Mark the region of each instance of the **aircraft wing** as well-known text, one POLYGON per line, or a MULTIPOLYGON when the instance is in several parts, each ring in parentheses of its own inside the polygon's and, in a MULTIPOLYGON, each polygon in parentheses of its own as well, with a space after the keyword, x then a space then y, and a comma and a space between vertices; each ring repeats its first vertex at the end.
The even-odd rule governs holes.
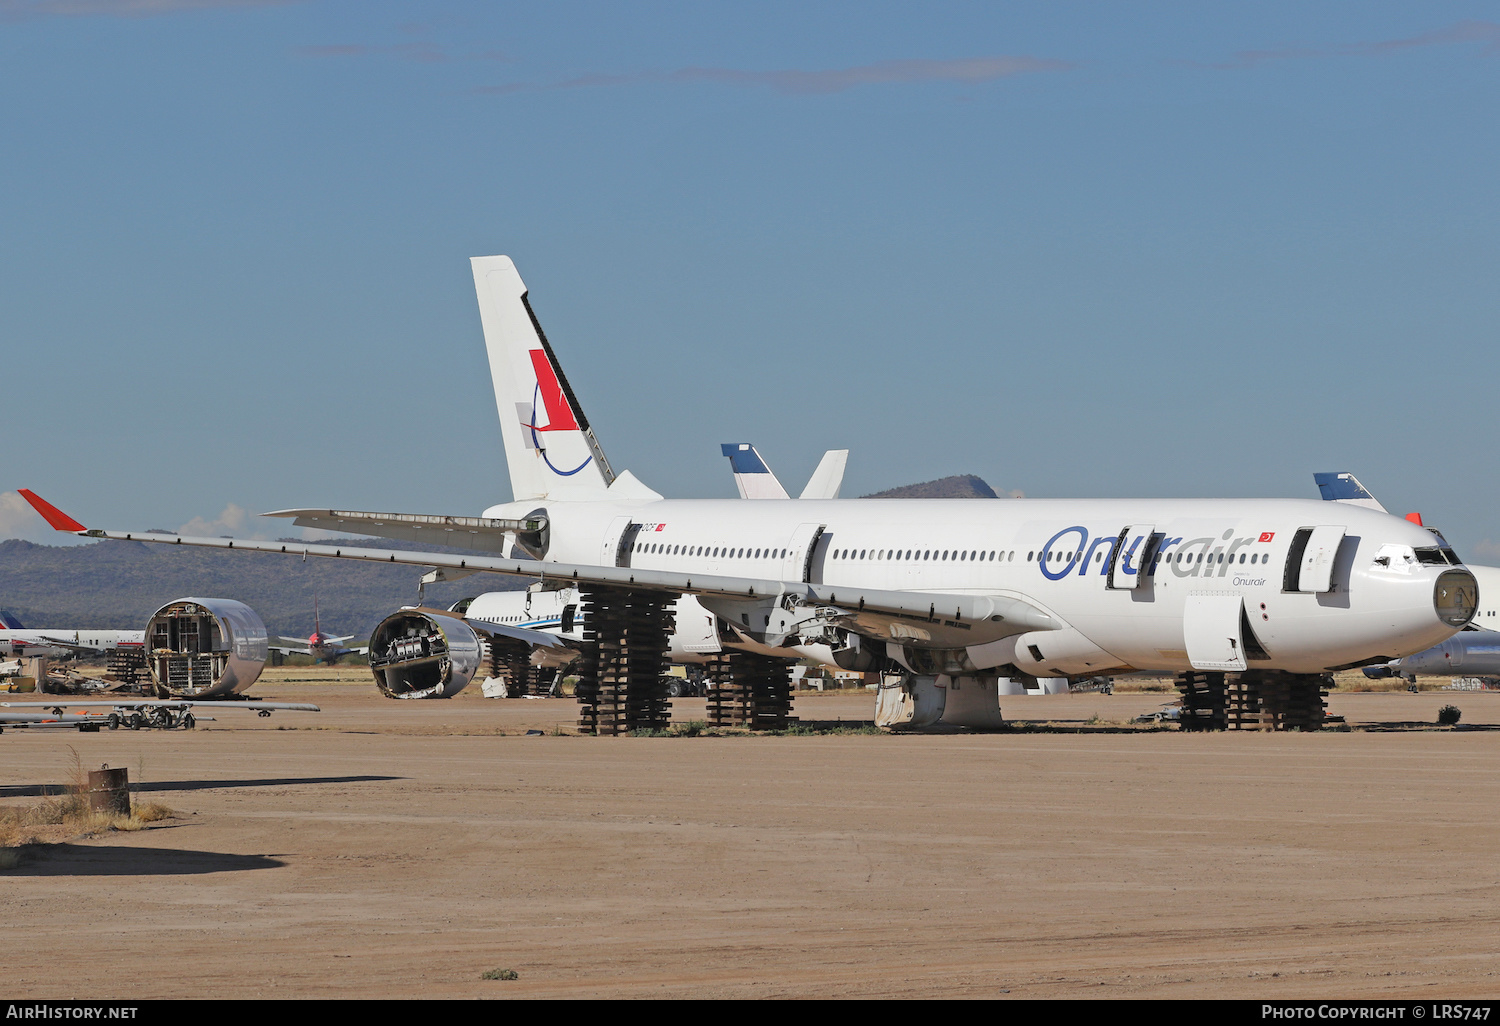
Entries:
POLYGON ((525 522, 476 517, 457 517, 437 515, 389 513, 319 509, 288 509, 261 514, 268 517, 292 518, 295 526, 369 536, 390 538, 426 544, 454 546, 470 549, 505 553, 507 536, 529 530, 525 522))
POLYGON ((103 717, 76 714, 20 713, 0 712, 0 725, 7 724, 74 724, 100 722, 103 717))
POLYGON ((473 620, 472 622, 483 624, 485 630, 493 634, 504 636, 523 642, 536 648, 552 651, 563 651, 575 647, 570 642, 551 633, 497 623, 486 620, 473 620))
POLYGON ((97 646, 83 645, 76 642, 39 633, 38 638, 47 645, 69 649, 80 652, 97 652, 104 650, 97 646))
POLYGON ((107 706, 117 709, 133 709, 165 707, 179 709, 201 706, 219 709, 241 709, 252 712, 258 712, 264 710, 321 711, 317 705, 309 703, 290 703, 234 700, 200 700, 138 699, 117 696, 93 699, 78 698, 62 701, 52 701, 0 702, 0 708, 40 708, 59 710, 70 707, 92 707, 107 706))
POLYGON ((1034 630, 1054 630, 1066 625, 1022 598, 998 594, 969 594, 883 590, 858 587, 632 568, 501 558, 497 556, 378 549, 308 543, 193 537, 146 532, 88 529, 25 489, 19 491, 58 529, 95 538, 254 551, 383 563, 482 571, 520 577, 617 588, 693 594, 715 600, 721 616, 730 608, 744 607, 742 618, 768 604, 829 607, 829 620, 862 633, 893 638, 950 639, 956 644, 981 644, 1034 630))
POLYGON ((276 643, 268 644, 268 649, 286 654, 293 654, 310 655, 311 651, 309 646, 297 639, 278 638, 276 643))

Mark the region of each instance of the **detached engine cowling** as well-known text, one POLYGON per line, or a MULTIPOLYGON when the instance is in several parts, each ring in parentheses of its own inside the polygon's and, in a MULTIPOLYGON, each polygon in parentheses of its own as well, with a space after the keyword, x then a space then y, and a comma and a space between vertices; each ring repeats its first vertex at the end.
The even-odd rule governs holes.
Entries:
POLYGON ((380 689, 387 697, 405 699, 448 698, 457 694, 469 683, 484 661, 484 651, 479 634, 461 618, 435 610, 411 608, 401 610, 382 621, 370 637, 369 664, 380 689))
POLYGON ((268 634, 262 621, 252 609, 239 601, 211 598, 183 598, 161 607, 147 623, 145 634, 149 671, 158 697, 202 699, 222 698, 244 692, 257 680, 268 657, 268 634))

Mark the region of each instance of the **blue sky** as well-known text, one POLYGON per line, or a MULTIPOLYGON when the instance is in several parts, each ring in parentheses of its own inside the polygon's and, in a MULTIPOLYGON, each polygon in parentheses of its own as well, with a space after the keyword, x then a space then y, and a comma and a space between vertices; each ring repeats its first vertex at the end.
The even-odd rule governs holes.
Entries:
POLYGON ((0 349, 6 372, 0 535, 56 540, 9 490, 30 486, 90 524, 266 533, 243 513, 296 505, 470 514, 509 496, 467 257, 509 253, 612 462, 671 497, 735 494, 718 442, 753 440, 790 487, 800 487, 825 447, 851 447, 846 496, 961 472, 1031 496, 1314 496, 1313 471, 1352 470, 1394 511, 1420 510, 1470 558, 1500 559, 1495 418, 1485 404, 1499 327, 1500 3, 533 4, 164 0, 0 0, 0 349))

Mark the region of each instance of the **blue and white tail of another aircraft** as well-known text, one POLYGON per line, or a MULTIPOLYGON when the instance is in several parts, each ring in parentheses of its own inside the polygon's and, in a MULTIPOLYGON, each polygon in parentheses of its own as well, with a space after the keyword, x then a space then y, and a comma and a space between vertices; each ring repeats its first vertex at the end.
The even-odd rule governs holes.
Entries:
MULTIPOLYGON (((742 499, 789 499, 789 494, 752 443, 726 443, 721 445, 722 454, 729 460, 739 494, 742 499)), ((799 499, 838 499, 847 460, 849 449, 826 451, 799 499)))
POLYGON ((1353 474, 1345 472, 1314 473, 1314 478, 1323 499, 1327 501, 1336 501, 1384 512, 1388 512, 1358 480, 1353 474))

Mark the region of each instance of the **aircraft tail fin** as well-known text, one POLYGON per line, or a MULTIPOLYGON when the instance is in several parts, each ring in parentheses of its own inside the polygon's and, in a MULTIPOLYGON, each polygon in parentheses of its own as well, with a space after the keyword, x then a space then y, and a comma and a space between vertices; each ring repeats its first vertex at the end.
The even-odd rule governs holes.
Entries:
POLYGON ((561 367, 529 303, 527 290, 512 261, 506 256, 473 257, 471 262, 514 499, 519 501, 539 498, 600 499, 616 478, 561 367))
POLYGON ((789 495, 752 444, 748 443, 721 443, 721 451, 730 461, 737 488, 742 499, 788 499, 789 495))
POLYGON ((799 498, 806 499, 837 499, 839 495, 849 453, 848 448, 839 450, 830 450, 825 453, 799 498))
POLYGON ((1380 512, 1388 512, 1358 480, 1352 473, 1344 472, 1314 473, 1315 481, 1324 500, 1342 502, 1376 510, 1380 512))
POLYGON ((20 629, 25 629, 20 620, 7 610, 0 610, 0 625, 7 629, 19 630, 20 629))

